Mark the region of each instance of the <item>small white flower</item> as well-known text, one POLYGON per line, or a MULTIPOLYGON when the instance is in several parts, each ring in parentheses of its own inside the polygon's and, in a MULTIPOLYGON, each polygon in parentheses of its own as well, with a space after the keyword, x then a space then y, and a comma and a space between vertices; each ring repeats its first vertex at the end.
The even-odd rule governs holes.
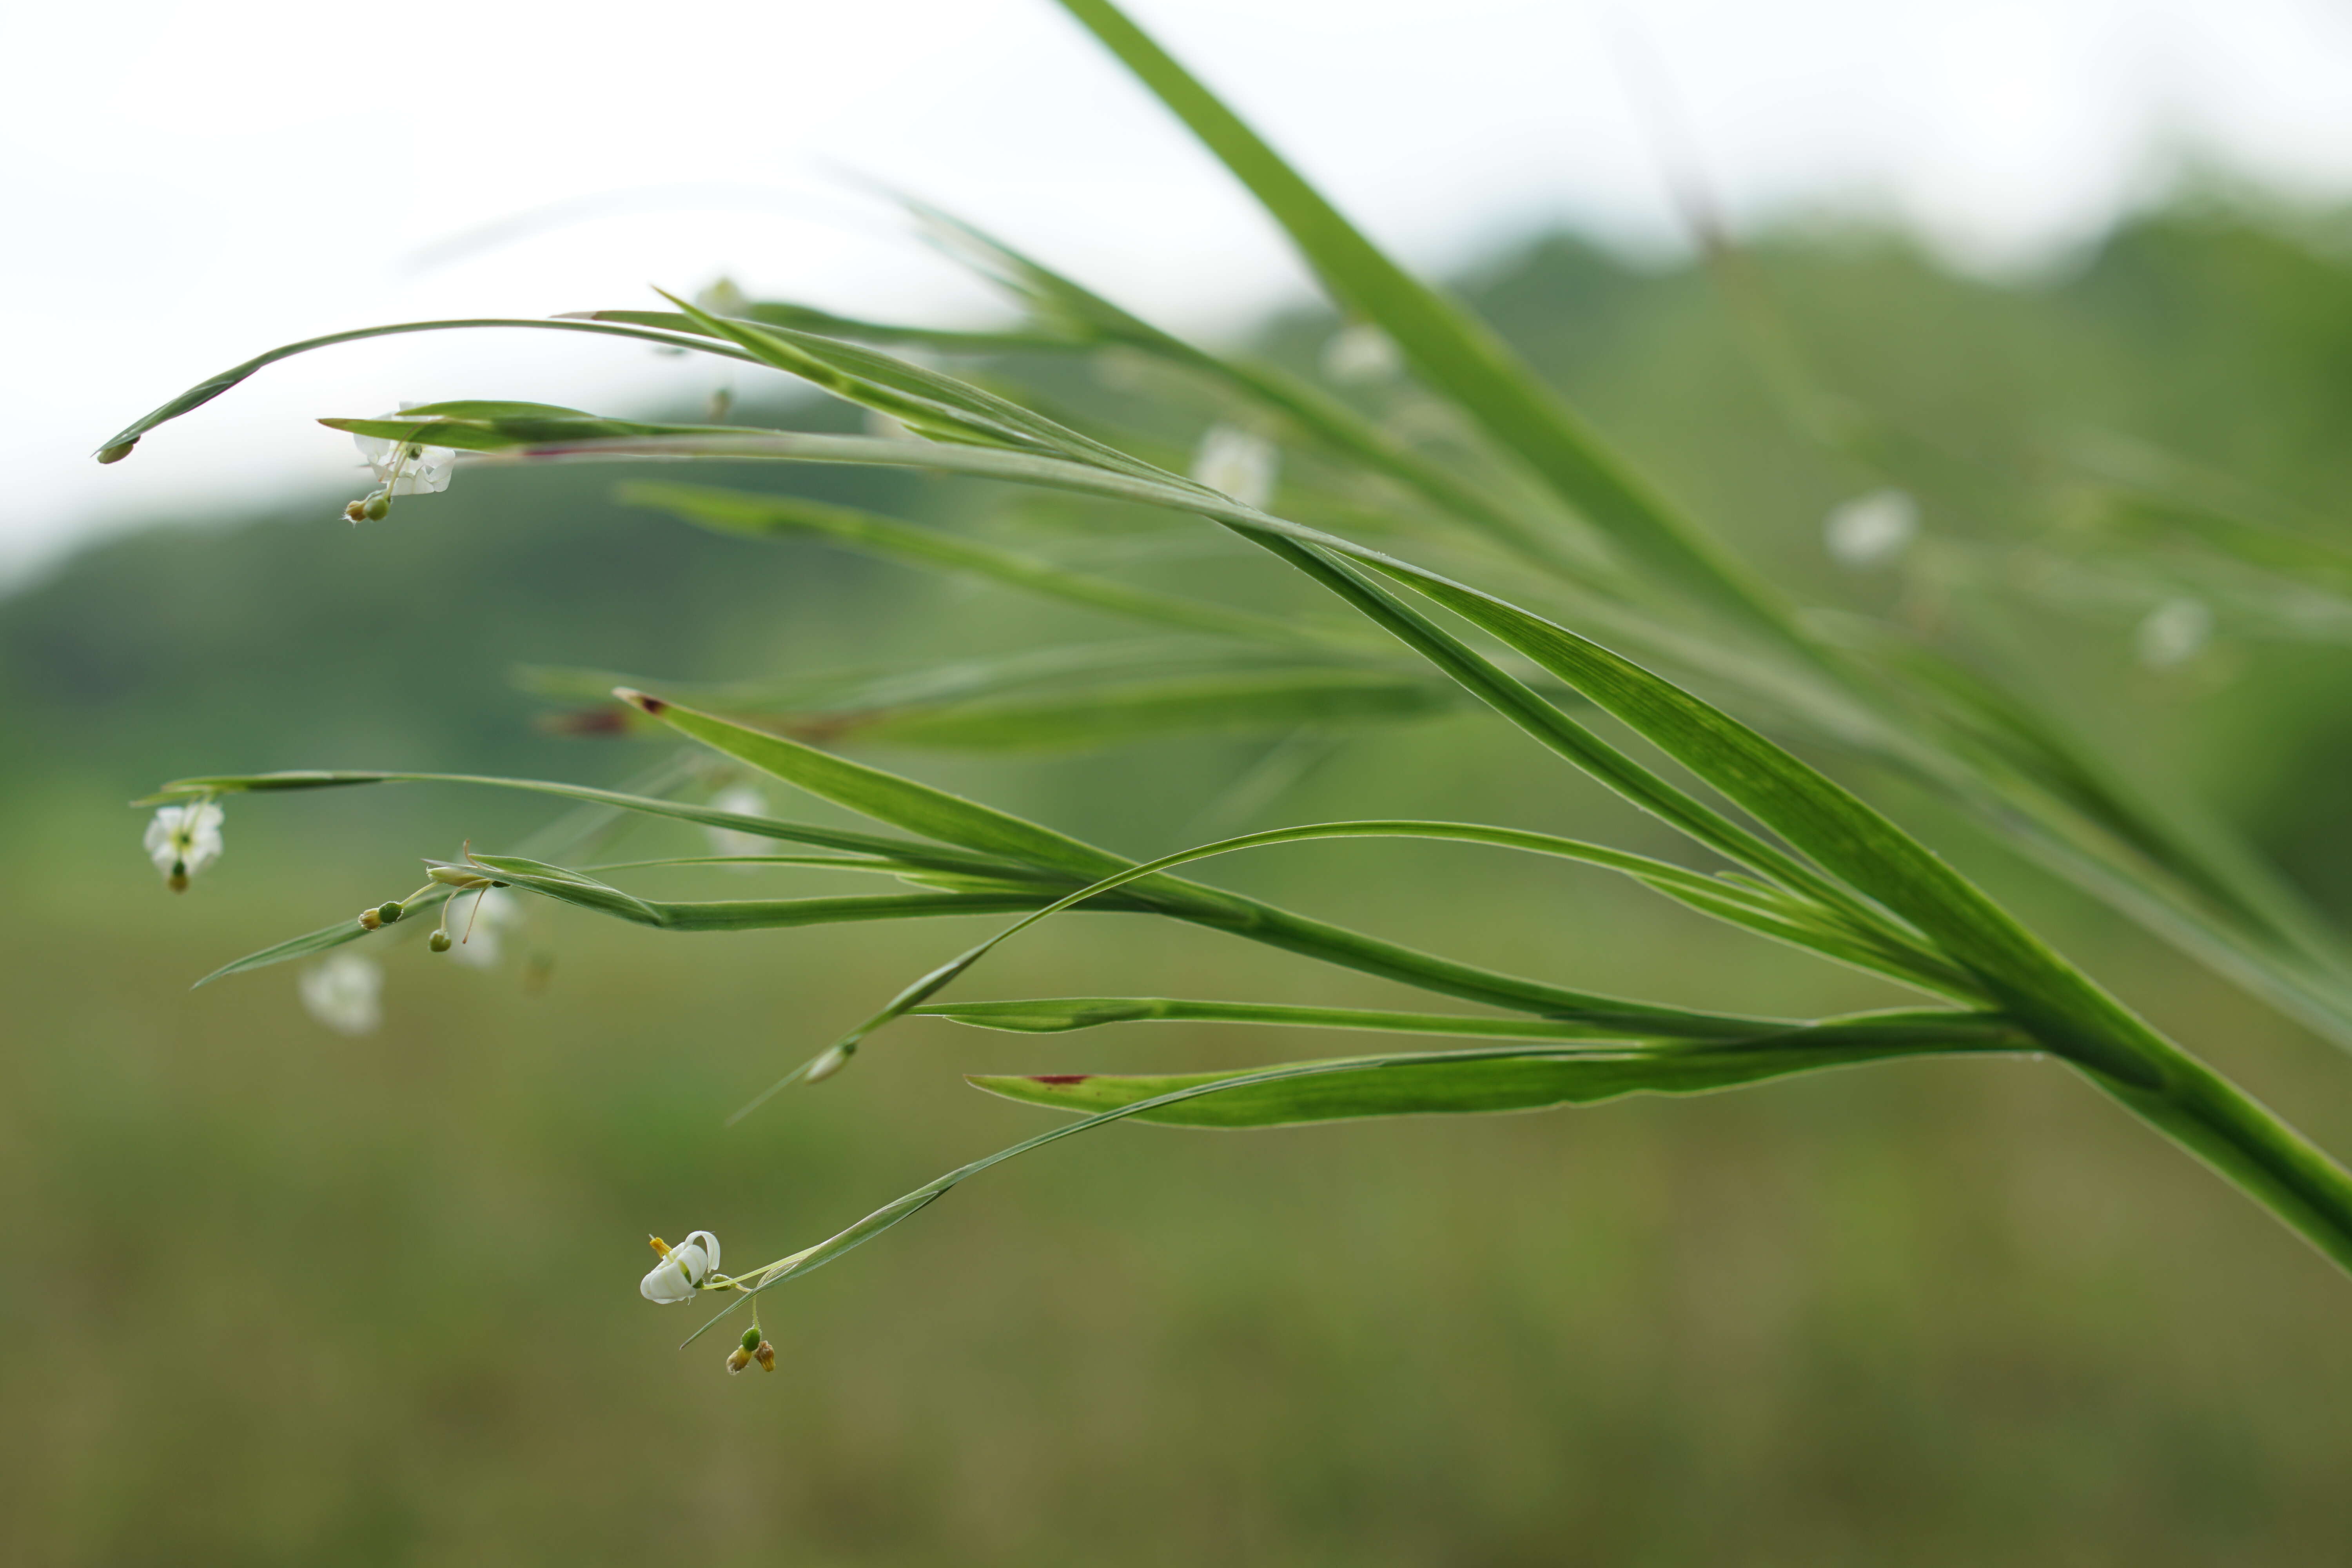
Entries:
POLYGON ((496 965, 501 953, 500 931, 520 925, 524 916, 520 902, 511 894, 497 889, 487 889, 475 895, 464 915, 464 930, 453 950, 454 957, 472 966, 488 969, 496 965))
POLYGON ((724 318, 740 318, 748 316, 751 302, 745 291, 730 278, 720 276, 694 297, 695 307, 709 314, 724 318))
POLYGON ((657 1237, 648 1238, 662 1260, 641 1279, 640 1291, 646 1299, 659 1304, 670 1304, 692 1300, 697 1289, 719 1268, 720 1253, 716 1236, 707 1231, 695 1231, 676 1247, 669 1247, 657 1237))
POLYGON ((159 808, 144 835, 145 849, 173 891, 184 891, 194 875, 220 856, 223 847, 221 828, 225 815, 221 806, 206 799, 186 805, 159 808))
POLYGON ((1202 438, 1190 472, 1192 479, 1248 507, 1262 508, 1272 500, 1280 464, 1279 451, 1273 444, 1252 431, 1220 422, 1210 426, 1202 438))
POLYGON ((2136 651, 2142 664, 2152 669, 2168 669, 2188 662, 2206 645, 2213 629, 2213 614, 2201 600, 2182 595, 2166 601, 2152 608, 2138 625, 2135 636, 2136 651))
POLYGON ((1328 339, 1321 353, 1321 370, 1328 380, 1343 384, 1360 384, 1389 380, 1397 375, 1403 365, 1396 343, 1382 330, 1368 322, 1356 322, 1344 327, 1328 339))
POLYGON ((1920 530, 1920 510, 1916 501, 1908 492, 1890 487, 1855 497, 1831 510, 1823 523, 1825 549, 1839 564, 1859 571, 1893 563, 1908 549, 1920 530))
POLYGON ((380 1004, 383 973, 375 962, 354 953, 339 952, 303 971, 298 985, 304 1007, 316 1020, 342 1034, 354 1037, 373 1033, 383 1021, 380 1004))
MULTIPOLYGON (((447 488, 457 452, 454 449, 357 435, 353 438, 365 464, 392 496, 441 492, 447 488)), ((379 416, 382 420, 394 420, 415 404, 404 403, 399 411, 379 416)))
MULTIPOLYGON (((706 829, 714 856, 753 856, 772 852, 772 841, 761 836, 733 829, 712 826, 706 829)), ((765 816, 768 811, 768 801, 760 790, 740 784, 722 791, 708 803, 711 809, 738 815, 765 816)))

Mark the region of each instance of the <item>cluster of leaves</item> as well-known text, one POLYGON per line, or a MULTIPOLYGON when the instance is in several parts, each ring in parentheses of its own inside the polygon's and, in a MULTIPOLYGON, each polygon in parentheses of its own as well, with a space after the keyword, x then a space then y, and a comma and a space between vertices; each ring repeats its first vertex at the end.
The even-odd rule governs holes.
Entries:
MULTIPOLYGON (((280 357, 377 333, 494 326, 613 334, 784 373, 904 427, 890 437, 622 420, 547 405, 466 400, 324 423, 357 436, 535 462, 725 459, 901 467, 1006 482, 1205 520, 1328 592, 1345 616, 1282 618, 1208 599, 1141 590, 1071 564, 846 508, 675 484, 633 485, 630 498, 716 530, 803 536, 1125 617, 1150 636, 908 669, 647 694, 625 679, 622 726, 668 731, 881 826, 854 832, 681 800, 686 774, 635 792, 452 774, 317 772, 183 779, 155 798, 406 782, 468 783, 570 798, 589 813, 524 854, 476 858, 501 883, 599 914, 667 930, 736 930, 950 914, 1017 913, 1019 920, 913 984, 768 1091, 837 1070, 884 1024, 911 1012, 1026 1033, 1159 1018, 1466 1037, 1468 1047, 1298 1061, 1244 1072, 979 1079, 983 1089, 1083 1116, 920 1188, 826 1241, 743 1278, 762 1289, 832 1260, 1002 1158, 1119 1118, 1242 1128, 1360 1116, 1524 1110, 1639 1092, 1685 1093, 1921 1054, 2034 1053, 2060 1059, 2222 1172, 2338 1262, 2352 1268, 2352 1179, 2321 1152, 2126 1009, 1885 815, 1788 749, 1783 739, 1899 771, 2144 925, 2348 1044, 2352 993, 2335 940, 2274 875, 2217 832, 2155 810, 2010 694, 1927 644, 1880 625, 1802 616, 1651 489, 1477 321, 1391 261, 1230 111, 1105 0, 1063 0, 1262 200, 1349 316, 1383 332, 1420 385, 1450 408, 1470 447, 1442 461, 1342 399, 1274 367, 1215 355, 1159 330, 1030 258, 928 207, 917 218, 1023 304, 1018 329, 970 333, 849 320, 792 304, 735 301, 542 321, 457 321, 369 329, 279 348, 193 389, 109 441, 107 459, 280 357), (842 735, 964 748, 1103 743, 1140 734, 1381 722, 1479 706, 1684 836, 1709 870, 1506 826, 1395 820, 1323 823, 1226 838, 1143 864, 821 747, 842 735), (1932 1005, 1812 1020, 1711 1012, 1565 988, 1402 945, 1174 874, 1191 861, 1297 841, 1379 837, 1446 840, 1570 859, 1612 871, 1713 919, 1913 989, 1932 1005), (1170 917, 1493 1009, 1500 1016, 1360 1010, 1156 997, 937 1000, 999 943, 1038 921, 1076 908, 1170 917), (1264 509, 1177 474, 1149 437, 1073 424, 891 349, 937 355, 1123 354, 1207 391, 1307 458, 1264 509), (846 897, 657 902, 604 879, 626 868, 564 864, 624 814, 666 817, 793 846, 778 855, 702 858, 878 874, 915 890, 846 897), (1649 750, 1637 755, 1596 727, 1602 717, 1649 750)), ((2114 510, 2183 549, 2233 552, 2249 569, 2310 575, 2319 567, 2255 523, 2144 500, 2114 510)), ((1902 479, 1902 441, 1813 402, 1807 422, 1873 472, 1902 479)), ((231 973, 366 938, 346 922, 238 961, 231 973)), ((541 690, 578 697, 615 684, 600 671, 537 672, 541 690)))

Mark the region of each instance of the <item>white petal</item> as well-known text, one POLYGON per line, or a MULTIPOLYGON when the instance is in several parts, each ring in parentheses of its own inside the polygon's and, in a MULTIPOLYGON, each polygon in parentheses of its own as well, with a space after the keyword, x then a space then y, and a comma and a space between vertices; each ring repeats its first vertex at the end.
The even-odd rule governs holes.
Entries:
POLYGON ((2177 668, 2195 656, 2210 637, 2214 624, 2210 609, 2200 599, 2183 596, 2165 601, 2148 612, 2137 629, 2135 640, 2141 663, 2152 669, 2177 668))
POLYGON ((1396 344, 1382 330, 1368 322, 1358 322, 1341 329, 1328 341, 1322 352, 1321 366, 1326 378, 1347 385, 1391 379, 1402 369, 1402 358, 1396 344))
POLYGON ((672 1304, 691 1300, 695 1293, 680 1267, 674 1250, 671 1256, 665 1258, 641 1279, 640 1291, 643 1298, 659 1304, 672 1304))
POLYGON ((1279 452, 1272 443, 1247 430, 1223 423, 1211 426, 1202 437, 1191 470, 1192 479, 1251 508, 1264 507, 1272 498, 1279 466, 1279 452))
POLYGON ((193 875, 218 858, 223 850, 222 825, 225 818, 224 809, 215 803, 205 801, 184 808, 180 832, 185 842, 184 858, 187 871, 193 875))
POLYGON ((144 847, 159 871, 169 875, 181 858, 177 837, 183 816, 187 808, 180 806, 166 806, 159 809, 148 826, 144 837, 144 847))
POLYGON ((454 449, 423 446, 417 449, 417 455, 404 467, 401 478, 393 487, 394 495, 437 493, 446 489, 451 480, 457 452, 454 449))
POLYGON ((520 923, 522 908, 511 894, 494 889, 460 900, 458 908, 452 913, 452 924, 458 933, 458 941, 450 954, 471 966, 487 969, 495 966, 501 954, 500 930, 520 923))
MULTIPOLYGON (((730 829, 713 827, 706 830, 715 856, 747 856, 772 852, 773 841, 754 834, 730 829)), ((711 809, 744 816, 767 816, 769 804, 760 790, 747 785, 736 785, 719 793, 708 803, 711 809)))
POLYGON ((704 1259, 699 1271, 692 1276, 698 1282, 719 1269, 720 1258, 719 1244, 714 1234, 708 1231, 697 1231, 689 1234, 685 1244, 695 1250, 704 1259))
POLYGON ((1920 521, 1919 505, 1907 491, 1890 488, 1866 493, 1840 504, 1828 514, 1823 522, 1824 545, 1831 556, 1844 567, 1863 569, 1889 564, 1904 553, 1918 532, 1920 521))
POLYGON ((346 952, 333 955, 302 972, 298 984, 300 998, 307 1011, 320 1022, 344 1035, 357 1036, 372 1033, 382 1022, 380 1000, 383 973, 375 962, 357 954, 346 952))

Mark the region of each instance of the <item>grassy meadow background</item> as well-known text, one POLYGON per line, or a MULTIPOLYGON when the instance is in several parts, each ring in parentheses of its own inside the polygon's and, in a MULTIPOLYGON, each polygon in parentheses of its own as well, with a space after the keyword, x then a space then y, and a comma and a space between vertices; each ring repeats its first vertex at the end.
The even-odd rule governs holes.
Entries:
MULTIPOLYGON (((737 1266, 780 1255, 1047 1118, 965 1089, 960 1072, 1204 1066, 1312 1054, 1303 1036, 1155 1025, 1039 1039, 905 1023, 838 1079, 723 1131, 729 1110, 978 929, 964 921, 678 937, 535 910, 548 984, 391 950, 383 1031, 347 1040, 304 1016, 288 968, 188 991, 215 964, 410 889, 418 856, 509 847, 547 814, 500 794, 420 787, 229 802, 226 857, 180 900, 161 889, 121 803, 171 775, 291 766, 415 766, 622 783, 663 754, 637 742, 552 735, 509 670, 533 662, 705 680, 1021 646, 1080 615, 805 546, 718 537, 612 501, 614 468, 477 472, 354 531, 332 497, 260 495, 235 528, 156 527, 89 548, 1 602, 0 1194, 0 1559, 23 1563, 1591 1564, 2340 1563, 2352 1557, 2352 1286, 2282 1229, 2057 1068, 2009 1063, 1895 1066, 1705 1099, 1512 1117, 1222 1134, 1120 1127, 991 1173, 850 1260, 768 1297, 777 1373, 726 1379, 719 1342, 672 1350, 692 1318, 640 1300, 645 1233, 714 1228, 737 1266)), ((2281 639, 2225 609, 2210 649, 2166 672, 2133 657, 2139 599, 2071 591, 2053 453, 2102 435, 2161 447, 2352 542, 2352 226, 2211 199, 2142 218, 2060 276, 2004 286, 1954 278, 1883 235, 1792 232, 1754 258, 1832 385, 1920 437, 1969 506, 1932 501, 1912 579, 1843 574, 1822 552, 1819 520, 1857 483, 1790 433, 1698 271, 1643 269, 1559 237, 1500 256, 1464 290, 1671 493, 1809 603, 1966 621, 1984 655, 2141 783, 2233 819, 2341 919, 2352 916, 2352 639, 2281 639)), ((1211 735, 1069 756, 874 755, 1137 855, 1253 826, 1345 816, 1478 816, 1675 853, 1665 839, 1497 722, 1473 713, 1362 733, 1271 800, 1235 792, 1280 737, 1211 735)), ((1657 999, 1808 1014, 1891 999, 1891 989, 1741 937, 1578 868, 1440 846, 1319 845, 1222 861, 1206 878, 1506 969, 1657 999)), ((2352 1063, 1884 779, 1858 779, 2133 1002, 2337 1151, 2352 1150, 2352 1063)), ((1167 994, 1395 1005, 1383 985, 1178 926, 1067 918, 1013 944, 958 994, 1167 994)), ((1071 554, 1165 586, 1216 580, 1276 610, 1314 601, 1204 526, 1118 519, 1085 536, 1053 504, 945 480, 759 470, 692 477, 828 496, 1071 554)), ((1125 407, 1118 377, 1032 364, 1066 409, 1125 407)), ((1308 367, 1328 320, 1265 323, 1267 351, 1308 367)), ((693 852, 694 835, 650 827, 614 857, 693 852)))

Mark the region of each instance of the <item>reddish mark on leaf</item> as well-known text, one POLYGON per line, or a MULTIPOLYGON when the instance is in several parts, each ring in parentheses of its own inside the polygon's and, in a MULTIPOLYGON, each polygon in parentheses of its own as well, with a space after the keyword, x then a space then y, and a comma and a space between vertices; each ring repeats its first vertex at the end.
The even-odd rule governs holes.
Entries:
POLYGON ((1055 1074, 1052 1075, 1031 1075, 1031 1081, 1044 1085, 1056 1086, 1078 1084, 1096 1075, 1087 1074, 1055 1074))
POLYGON ((650 715, 656 715, 665 710, 670 704, 662 699, 625 687, 616 687, 614 690, 614 695, 622 700, 629 703, 650 715))

